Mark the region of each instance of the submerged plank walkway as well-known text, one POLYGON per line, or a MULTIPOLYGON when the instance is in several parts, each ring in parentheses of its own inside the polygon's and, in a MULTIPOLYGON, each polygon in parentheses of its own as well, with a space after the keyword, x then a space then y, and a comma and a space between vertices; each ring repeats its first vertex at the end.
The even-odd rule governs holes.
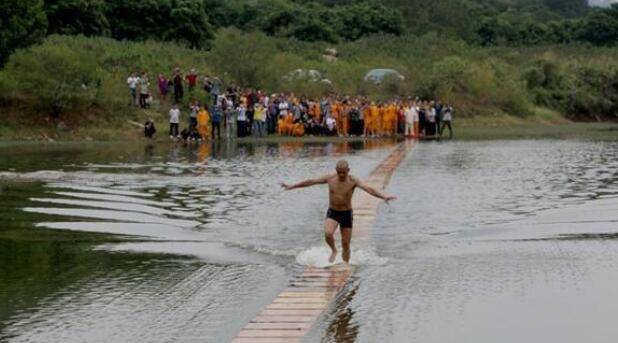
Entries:
MULTIPOLYGON (((319 268, 309 267, 301 274, 291 280, 286 289, 275 298, 273 302, 269 305, 241 330, 233 341, 235 343, 288 343, 299 342, 310 329, 313 324, 347 282, 351 275, 351 271, 336 266, 329 268, 319 268)), ((355 246, 369 243, 371 229, 380 201, 364 192, 358 192, 353 200, 354 216, 354 234, 355 246)), ((408 141, 399 144, 389 156, 376 167, 365 181, 371 186, 378 189, 384 189, 388 183, 394 171, 414 145, 414 141, 408 141)))

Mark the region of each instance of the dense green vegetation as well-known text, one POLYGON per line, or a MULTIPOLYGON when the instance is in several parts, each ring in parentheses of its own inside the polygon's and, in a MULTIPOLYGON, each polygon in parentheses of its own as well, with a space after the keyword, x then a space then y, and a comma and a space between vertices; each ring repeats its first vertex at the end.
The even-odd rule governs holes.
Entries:
POLYGON ((26 0, 22 1, 4 1, 0 2, 0 66, 5 61, 9 54, 17 48, 28 46, 39 41, 45 36, 47 28, 47 22, 45 14, 43 11, 43 4, 42 0, 26 0))
MULTIPOLYGON (((196 68, 200 74, 219 74, 226 83, 259 88, 271 92, 289 91, 317 96, 332 91, 348 94, 365 94, 376 99, 413 94, 425 98, 439 98, 456 104, 458 115, 505 114, 520 116, 551 112, 560 113, 575 119, 614 119, 618 114, 618 7, 590 9, 583 0, 389 0, 385 1, 233 0, 40 0, 10 1, 0 4, 0 109, 9 116, 31 119, 31 123, 44 124, 48 116, 76 124, 126 123, 126 119, 142 121, 144 114, 127 106, 126 77, 131 70, 147 70, 153 82, 159 72, 169 76, 174 66, 186 70, 196 68), (407 78, 404 82, 390 81, 379 87, 362 81, 365 72, 373 68, 395 68, 407 78), (332 82, 332 86, 307 80, 286 80, 283 76, 298 68, 318 69, 332 82), (337 59, 329 60, 322 56, 327 48, 337 49, 337 59)), ((154 112, 164 113, 169 103, 153 105, 154 112)), ((205 97, 200 90, 184 100, 205 97)))
POLYGON ((147 40, 175 41, 189 47, 208 48, 215 29, 234 26, 244 31, 258 30, 272 36, 293 37, 302 41, 325 41, 330 42, 351 41, 377 33, 401 35, 406 34, 421 35, 432 32, 462 39, 471 44, 490 45, 518 45, 567 43, 576 41, 589 42, 595 45, 615 45, 618 40, 618 5, 605 9, 588 7, 586 0, 391 0, 384 1, 370 0, 357 1, 339 0, 308 1, 304 0, 87 0, 6 0, 0 7, 0 63, 16 48, 27 46, 41 39, 46 34, 77 34, 109 37, 121 40, 147 40))
MULTIPOLYGON (((348 94, 365 94, 377 98, 414 94, 426 98, 438 98, 456 103, 460 115, 503 113, 522 116, 535 113, 537 106, 549 108, 575 118, 615 117, 618 112, 618 50, 587 45, 557 46, 541 46, 534 48, 478 48, 456 39, 448 39, 432 34, 421 36, 375 36, 337 45, 339 56, 337 61, 329 62, 320 55, 330 44, 322 42, 308 43, 286 38, 273 38, 259 32, 245 33, 235 29, 226 29, 217 33, 209 52, 194 50, 166 43, 148 42, 121 42, 106 38, 92 38, 73 36, 49 36, 43 44, 19 51, 11 56, 0 76, 0 101, 7 107, 30 113, 38 113, 42 117, 62 114, 76 120, 96 121, 101 118, 134 118, 127 104, 128 97, 125 79, 131 70, 148 70, 153 81, 158 73, 170 74, 176 65, 185 70, 196 68, 200 73, 221 75, 225 82, 264 89, 271 92, 290 91, 318 96, 332 90, 348 94), (407 79, 403 82, 390 82, 380 87, 363 81, 364 74, 374 67, 388 67, 398 69, 407 79), (301 80, 285 81, 282 77, 296 68, 319 69, 332 81, 332 85, 301 80)), ((199 90, 185 100, 202 99, 206 94, 199 90)))

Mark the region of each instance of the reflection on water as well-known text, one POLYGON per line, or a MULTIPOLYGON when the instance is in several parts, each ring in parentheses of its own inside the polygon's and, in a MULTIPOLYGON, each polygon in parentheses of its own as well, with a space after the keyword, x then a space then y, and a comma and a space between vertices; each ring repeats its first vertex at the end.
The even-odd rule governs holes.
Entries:
POLYGON ((111 144, 60 147, 12 147, 10 151, 0 151, 1 177, 7 186, 0 201, 0 239, 3 243, 0 279, 3 291, 0 319, 0 340, 45 342, 122 341, 226 341, 283 287, 293 271, 293 257, 308 244, 321 242, 322 216, 326 208, 324 188, 302 193, 282 193, 278 183, 304 178, 331 171, 337 159, 345 155, 358 175, 364 176, 385 156, 394 142, 369 141, 351 144, 345 143, 220 144, 127 146, 111 144), (199 259, 178 259, 186 254, 199 259), (110 240, 103 233, 119 235, 110 240), (43 265, 54 270, 42 273, 43 265), (75 239, 84 240, 81 244, 70 243, 75 239), (15 266, 19 273, 9 272, 15 266))
POLYGON ((350 283, 353 286, 346 287, 340 294, 335 301, 334 309, 335 308, 334 313, 330 314, 331 318, 328 319, 329 324, 325 334, 325 339, 343 343, 348 343, 355 342, 358 334, 358 324, 354 319, 354 308, 349 306, 359 289, 353 278, 350 283))
MULTIPOLYGON (((408 156, 394 176, 388 188, 399 196, 399 200, 380 208, 373 239, 377 251, 390 262, 385 266, 362 266, 356 275, 359 285, 356 294, 346 307, 354 314, 349 325, 355 342, 450 342, 454 341, 499 342, 541 341, 546 342, 611 342, 618 332, 612 322, 618 307, 611 299, 618 295, 613 285, 618 279, 615 265, 618 261, 618 241, 613 239, 618 232, 615 222, 618 218, 618 143, 612 142, 552 141, 509 141, 504 142, 421 144, 408 156)), ((313 329, 307 341, 341 342, 327 327, 337 324, 337 317, 313 329)), ((331 313, 345 313, 343 308, 336 307, 331 313)))
MULTIPOLYGON (((0 152, 1 177, 37 182, 8 184, 0 199, 0 290, 0 340, 23 342, 141 341, 226 342, 300 272, 294 261, 320 258, 326 196, 324 187, 282 193, 278 184, 331 171, 335 161, 345 155, 357 175, 366 176, 388 153, 393 142, 370 141, 341 144, 234 144, 225 142, 190 146, 161 145, 130 147, 111 145, 66 148, 46 147, 49 152, 25 151, 0 152), (115 242, 100 233, 119 234, 115 242)), ((399 200, 380 207, 370 246, 352 252, 360 263, 348 284, 306 338, 306 342, 538 342, 612 342, 618 331, 612 321, 618 308, 615 302, 618 254, 618 142, 544 141, 455 142, 418 144, 394 174, 389 189, 399 200)))

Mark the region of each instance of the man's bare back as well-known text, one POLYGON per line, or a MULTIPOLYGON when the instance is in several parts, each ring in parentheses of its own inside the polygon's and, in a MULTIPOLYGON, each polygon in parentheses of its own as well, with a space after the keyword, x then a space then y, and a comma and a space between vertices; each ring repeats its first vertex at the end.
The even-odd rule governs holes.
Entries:
POLYGON ((328 184, 329 188, 329 208, 325 222, 325 239, 332 251, 329 261, 332 263, 335 259, 337 252, 333 235, 337 227, 340 226, 342 238, 343 256, 343 260, 348 264, 350 257, 350 246, 352 226, 352 198, 354 191, 357 187, 374 196, 382 199, 388 202, 396 197, 386 195, 374 189, 360 180, 350 175, 348 163, 342 160, 337 163, 336 170, 336 174, 331 174, 316 178, 303 181, 293 185, 281 184, 285 189, 289 190, 321 184, 328 184))

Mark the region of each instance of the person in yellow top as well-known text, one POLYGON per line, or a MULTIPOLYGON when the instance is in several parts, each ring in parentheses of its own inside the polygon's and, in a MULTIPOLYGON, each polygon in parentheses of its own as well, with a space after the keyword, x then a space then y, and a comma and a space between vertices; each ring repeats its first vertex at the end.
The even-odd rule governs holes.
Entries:
POLYGON ((339 124, 341 122, 342 106, 340 102, 339 101, 335 101, 330 104, 331 109, 331 116, 336 120, 337 126, 338 135, 341 136, 343 135, 342 128, 339 124))
POLYGON ((381 102, 378 106, 378 113, 375 120, 375 129, 377 132, 378 136, 383 136, 384 134, 384 125, 386 114, 386 105, 382 103, 381 102))
POLYGON ((385 136, 390 136, 390 109, 391 105, 386 103, 382 105, 381 109, 382 125, 381 130, 382 128, 382 135, 385 136))
POLYGON ((320 107, 318 102, 314 101, 313 100, 310 104, 310 114, 314 119, 315 117, 316 122, 320 123, 322 122, 321 113, 320 107))
POLYGON ((341 120, 337 120, 337 127, 340 128, 341 133, 339 134, 347 137, 349 134, 349 113, 351 109, 351 107, 347 100, 346 100, 342 106, 341 110, 340 119, 341 120))
POLYGON ((371 132, 372 120, 372 116, 370 108, 371 107, 366 104, 362 107, 364 121, 363 123, 364 125, 363 132, 364 130, 364 137, 368 137, 371 132))
POLYGON ((375 136, 378 133, 377 130, 379 122, 379 110, 377 105, 373 102, 372 102, 368 109, 368 115, 366 119, 366 123, 368 128, 368 132, 371 136, 375 136))
POLYGON ((208 111, 205 107, 201 107, 198 113, 197 118, 197 129, 201 139, 205 141, 208 136, 209 138, 209 131, 210 115, 208 111))
POLYGON ((266 108, 260 103, 254 105, 255 110, 254 115, 254 131, 255 135, 261 137, 265 135, 266 112, 266 108))
POLYGON ((395 132, 397 120, 397 110, 396 106, 392 103, 388 104, 390 105, 385 106, 385 110, 383 126, 384 134, 388 136, 394 136, 395 132))

